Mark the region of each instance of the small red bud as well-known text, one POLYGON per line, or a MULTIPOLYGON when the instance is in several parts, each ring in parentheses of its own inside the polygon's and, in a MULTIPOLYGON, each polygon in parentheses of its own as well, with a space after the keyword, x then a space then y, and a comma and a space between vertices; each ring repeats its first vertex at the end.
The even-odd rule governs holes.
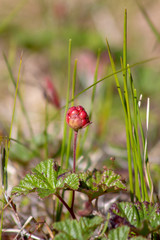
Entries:
POLYGON ((66 117, 66 121, 68 125, 76 131, 77 131, 82 128, 84 128, 90 124, 92 123, 89 120, 88 114, 86 112, 82 106, 78 106, 76 107, 74 106, 70 108, 69 109, 67 112, 66 117))
POLYGON ((44 95, 48 102, 49 102, 57 108, 59 109, 60 107, 60 103, 59 96, 54 85, 52 81, 49 77, 46 77, 44 80, 44 88, 43 86, 44 95))

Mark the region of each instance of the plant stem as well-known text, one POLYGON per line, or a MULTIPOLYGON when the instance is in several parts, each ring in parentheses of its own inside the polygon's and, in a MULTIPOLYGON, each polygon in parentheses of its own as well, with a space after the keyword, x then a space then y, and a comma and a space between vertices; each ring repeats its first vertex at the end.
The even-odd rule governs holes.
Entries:
POLYGON ((45 111, 45 132, 44 130, 45 136, 45 158, 48 159, 48 131, 47 133, 48 127, 48 103, 46 100, 45 111))
POLYGON ((56 197, 57 195, 57 197, 67 209, 74 220, 75 218, 76 220, 76 217, 73 211, 73 208, 70 208, 66 202, 65 202, 61 196, 57 194, 56 197))
POLYGON ((77 139, 78 131, 74 131, 74 139, 73 152, 73 171, 75 174, 76 168, 76 151, 77 139))
MULTIPOLYGON (((77 141, 78 131, 74 131, 74 137, 73 152, 73 173, 77 172, 76 171, 76 149, 77 141)), ((73 212, 74 203, 75 195, 75 191, 73 190, 72 200, 71 207, 71 208, 73 212)))

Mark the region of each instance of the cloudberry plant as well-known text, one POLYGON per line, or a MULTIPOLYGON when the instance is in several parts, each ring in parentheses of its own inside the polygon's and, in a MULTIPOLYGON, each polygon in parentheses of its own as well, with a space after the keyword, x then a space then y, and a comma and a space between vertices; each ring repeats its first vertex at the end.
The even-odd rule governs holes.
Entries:
MULTIPOLYGON (((78 131, 79 129, 87 127, 91 123, 89 119, 89 117, 87 113, 83 107, 81 106, 74 106, 68 109, 66 116, 66 121, 69 126, 74 130, 74 136, 73 153, 73 170, 74 174, 76 170, 76 149, 77 139, 78 131)), ((73 210, 75 194, 75 191, 73 190, 72 200, 71 209, 72 210, 73 210)))
POLYGON ((74 106, 70 108, 69 108, 68 112, 67 110, 66 119, 67 123, 70 127, 74 129, 74 131, 78 131, 79 129, 84 128, 90 124, 92 123, 89 120, 88 114, 86 113, 85 109, 81 106, 74 106))

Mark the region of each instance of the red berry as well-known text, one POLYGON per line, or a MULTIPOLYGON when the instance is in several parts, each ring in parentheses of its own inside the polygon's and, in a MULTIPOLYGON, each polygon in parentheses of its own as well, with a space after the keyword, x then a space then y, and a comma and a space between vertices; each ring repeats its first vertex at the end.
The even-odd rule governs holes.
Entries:
POLYGON ((83 112, 82 110, 79 114, 79 117, 82 119, 84 119, 88 117, 87 113, 83 110, 83 112))
POLYGON ((75 109, 71 112, 70 111, 70 116, 71 116, 79 114, 79 111, 75 109))
POLYGON ((85 109, 81 106, 77 106, 76 108, 79 112, 84 110, 85 109))
POLYGON ((69 109, 67 113, 69 114, 74 110, 76 110, 76 107, 74 106, 70 108, 69 109))
POLYGON ((82 106, 80 106, 74 107, 76 106, 72 107, 67 111, 66 117, 66 121, 68 125, 76 131, 78 131, 78 130, 87 126, 92 123, 89 120, 88 114, 86 112, 82 106))

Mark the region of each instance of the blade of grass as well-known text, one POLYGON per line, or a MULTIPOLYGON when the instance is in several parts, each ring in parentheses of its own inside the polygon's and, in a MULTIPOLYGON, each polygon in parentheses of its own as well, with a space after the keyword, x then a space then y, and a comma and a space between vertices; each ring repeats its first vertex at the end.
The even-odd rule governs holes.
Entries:
MULTIPOLYGON (((7 190, 7 169, 9 156, 10 144, 10 140, 12 133, 13 124, 15 112, 16 102, 18 90, 19 81, 20 77, 21 66, 22 62, 22 57, 21 55, 20 61, 18 74, 16 86, 15 96, 14 100, 14 104, 13 109, 11 122, 9 135, 9 139, 8 144, 6 139, 6 144, 5 148, 6 152, 4 168, 4 192, 8 191, 7 190)), ((1 217, 1 221, 0 236, 0 240, 2 239, 2 235, 3 219, 3 212, 2 210, 1 217)))
MULTIPOLYGON (((70 127, 69 130, 69 135, 67 148, 66 161, 66 169, 68 169, 69 165, 69 161, 71 149, 71 145, 73 133, 73 131, 70 127)), ((76 82, 77 66, 77 58, 75 61, 73 74, 72 87, 72 98, 74 98, 75 90, 76 82)), ((74 194, 72 190, 69 195, 68 204, 71 208, 71 204, 72 202, 73 196, 75 193, 74 194)), ((68 211, 66 214, 67 219, 68 218, 70 213, 68 211)), ((71 103, 71 106, 74 106, 74 99, 71 103)), ((62 199, 64 196, 64 190, 62 193, 62 199)), ((61 210, 60 214, 61 214, 63 206, 62 204, 61 206, 61 210)))
MULTIPOLYGON (((5 186, 7 186, 7 174, 5 166, 6 153, 7 149, 7 140, 5 141, 5 145, 4 147, 2 143, 1 146, 1 157, 2 167, 1 165, 2 169, 2 187, 5 191, 5 186)), ((4 209, 5 203, 4 199, 2 205, 1 218, 0 233, 0 240, 2 240, 2 233, 3 223, 4 209)))
MULTIPOLYGON (((18 90, 18 95, 20 102, 22 111, 26 119, 30 133, 31 137, 34 137, 33 130, 31 125, 30 120, 28 116, 28 114, 25 108, 20 92, 18 90)), ((13 84, 15 87, 16 89, 16 82, 13 75, 11 67, 9 63, 5 54, 3 52, 3 55, 8 71, 13 84)))
POLYGON ((150 191, 150 202, 153 202, 153 183, 151 178, 150 171, 149 160, 147 154, 147 146, 148 142, 147 139, 149 124, 149 118, 150 104, 150 100, 148 97, 147 101, 147 105, 146 118, 146 133, 145 137, 144 150, 144 166, 145 174, 147 181, 150 191))
MULTIPOLYGON (((65 151, 67 139, 67 131, 66 114, 68 109, 69 103, 70 88, 71 82, 71 47, 72 41, 73 40, 69 39, 68 56, 68 83, 67 90, 66 101, 64 117, 64 123, 63 136, 61 152, 61 167, 63 167, 65 151)), ((61 217, 62 205, 61 207, 58 198, 57 200, 56 204, 57 202, 56 217, 56 221, 59 221, 61 217)))
MULTIPOLYGON (((121 60, 121 63, 124 69, 125 69, 123 72, 124 92, 124 98, 126 109, 126 123, 129 133, 127 133, 127 137, 130 139, 126 140, 129 142, 130 140, 130 145, 132 150, 133 162, 135 177, 135 193, 138 200, 141 200, 139 185, 138 176, 137 165, 138 167, 137 160, 136 162, 138 155, 137 157, 137 153, 134 139, 133 135, 132 126, 131 112, 129 100, 129 96, 127 82, 127 11, 125 8, 124 21, 124 32, 123 51, 123 63, 121 60)), ((144 198, 144 193, 143 186, 142 184, 142 195, 144 198)), ((130 163, 129 164, 130 166, 130 163)))
MULTIPOLYGON (((68 169, 69 165, 69 161, 71 146, 73 131, 70 127, 69 131, 69 135, 67 148, 66 161, 66 169, 68 169)), ((75 60, 74 69, 73 75, 72 86, 72 99, 74 99, 75 90, 76 79, 77 67, 77 59, 75 60)), ((71 106, 74 106, 74 100, 71 102, 71 106)))
MULTIPOLYGON (((144 202, 144 200, 148 201, 149 200, 149 196, 148 195, 146 186, 143 171, 143 163, 142 159, 140 143, 139 139, 140 139, 138 132, 138 105, 136 89, 134 87, 133 80, 130 69, 128 68, 130 83, 131 91, 133 106, 134 117, 133 118, 133 126, 134 130, 133 141, 134 146, 133 151, 134 149, 135 153, 137 164, 139 170, 141 185, 142 195, 142 199, 144 202)), ((137 188, 139 189, 138 185, 137 188)), ((139 184, 140 186, 140 183, 139 184)))
MULTIPOLYGON (((95 83, 94 83, 80 92, 74 96, 74 99, 70 99, 69 102, 70 103, 77 98, 82 94, 84 93, 94 86, 94 85, 98 84, 103 81, 115 75, 116 74, 120 74, 118 73, 124 72, 122 71, 126 69, 121 68, 123 69, 120 69, 102 78, 95 83)), ((135 67, 139 65, 147 63, 151 61, 159 59, 160 58, 159 56, 157 57, 152 58, 145 60, 144 60, 140 62, 134 63, 136 64, 131 64, 130 67, 131 68, 135 67)), ((64 106, 62 106, 52 118, 51 121, 52 121, 59 116, 59 111, 63 110, 66 106, 65 104, 64 106)), ((127 68, 128 70, 128 67, 127 68)))
POLYGON ((65 149, 67 137, 67 130, 66 115, 68 109, 69 103, 70 88, 71 82, 71 45, 72 41, 70 38, 69 42, 68 57, 68 83, 67 92, 66 101, 64 117, 64 125, 63 138, 62 142, 61 157, 61 167, 63 166, 64 160, 65 149))
MULTIPOLYGON (((75 96, 73 100, 72 98, 69 102, 69 103, 79 97, 79 96, 87 91, 95 85, 98 84, 103 81, 113 76, 116 76, 114 75, 122 72, 124 72, 122 71, 127 69, 128 69, 128 67, 125 69, 126 68, 122 68, 106 76, 99 80, 95 83, 94 83, 80 92, 76 95, 75 96)), ((134 64, 130 65, 130 68, 132 68, 141 64, 144 64, 151 61, 159 59, 160 57, 154 57, 156 58, 152 58, 139 62, 138 62, 134 64)), ((61 107, 64 108, 65 108, 65 106, 61 107)), ((118 87, 119 89, 119 86, 118 87)))
POLYGON ((45 158, 48 159, 48 102, 46 99, 45 106, 45 128, 44 132, 45 136, 45 158))
MULTIPOLYGON (((22 63, 22 57, 21 55, 20 61, 18 75, 17 79, 16 88, 14 102, 13 110, 12 114, 12 118, 10 127, 9 138, 10 139, 11 139, 13 124, 15 114, 15 110, 17 97, 18 91, 18 87, 20 76, 21 67, 22 63)), ((6 155, 5 168, 7 169, 8 162, 9 156, 10 144, 10 140, 8 142, 8 150, 6 155)))
POLYGON ((131 153, 131 149, 129 135, 129 130, 127 122, 127 115, 126 108, 122 94, 122 93, 119 81, 117 75, 117 73, 114 61, 112 57, 112 56, 109 45, 108 40, 107 43, 107 47, 110 60, 111 64, 112 70, 114 74, 115 79, 117 88, 120 98, 121 102, 125 115, 125 119, 126 133, 127 149, 128 161, 129 177, 130 190, 131 196, 131 201, 133 201, 133 197, 134 191, 133 183, 132 166, 131 153))
MULTIPOLYGON (((96 88, 97 85, 95 84, 93 87, 91 99, 91 107, 89 116, 90 122, 92 118, 92 115, 94 107, 94 102, 95 98, 96 88)), ((96 83, 98 79, 98 72, 100 57, 100 49, 98 50, 97 59, 95 71, 94 78, 94 83, 96 83)), ((88 129, 89 129, 87 126, 83 137, 80 151, 80 155, 82 154, 83 148, 84 145, 88 134, 88 129)))

